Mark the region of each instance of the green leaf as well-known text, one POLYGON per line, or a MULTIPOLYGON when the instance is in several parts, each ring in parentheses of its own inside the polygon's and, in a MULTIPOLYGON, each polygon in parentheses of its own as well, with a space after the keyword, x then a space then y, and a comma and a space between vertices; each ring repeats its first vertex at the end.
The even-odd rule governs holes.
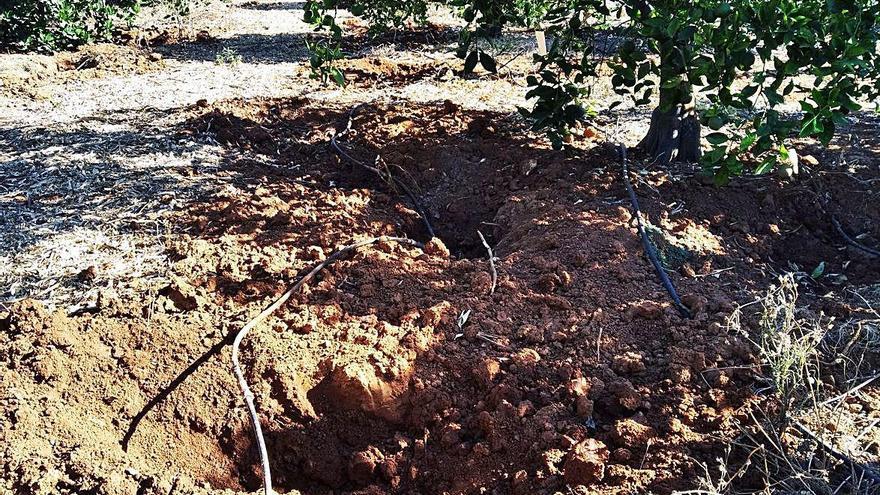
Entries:
POLYGON ((464 73, 468 74, 472 73, 477 64, 479 55, 479 50, 475 50, 470 52, 465 60, 464 65, 464 73))
POLYGON ((743 152, 747 150, 754 144, 757 139, 757 135, 753 132, 748 134, 744 137, 740 143, 739 148, 739 152, 743 152))
POLYGON ((714 132, 707 135, 706 138, 709 143, 715 145, 719 145, 724 143, 728 141, 729 137, 725 133, 719 132, 714 132))
POLYGON ((767 173, 771 171, 775 166, 777 162, 777 157, 773 156, 766 159, 756 168, 754 172, 758 175, 762 175, 767 173))
POLYGON ((826 265, 824 261, 821 261, 815 268, 811 273, 811 278, 816 279, 820 278, 824 273, 825 271, 826 265))
POLYGON ((497 72, 497 66, 494 58, 485 52, 480 52, 479 58, 481 66, 486 70, 491 73, 497 72))
POLYGON ((341 70, 335 67, 331 67, 329 71, 332 78, 338 85, 344 87, 345 85, 345 79, 344 75, 341 70))
POLYGON ((674 77, 662 82, 660 86, 665 89, 675 88, 681 85, 682 81, 681 76, 676 76, 674 77))

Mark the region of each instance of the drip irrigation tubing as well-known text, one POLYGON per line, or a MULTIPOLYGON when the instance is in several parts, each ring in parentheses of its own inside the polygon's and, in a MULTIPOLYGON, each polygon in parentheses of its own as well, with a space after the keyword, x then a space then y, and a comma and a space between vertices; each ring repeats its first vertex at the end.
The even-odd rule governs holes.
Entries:
POLYGON ((868 255, 875 257, 880 257, 880 251, 875 250, 860 243, 853 239, 845 232, 840 223, 834 215, 830 215, 831 221, 835 229, 842 238, 850 245, 868 255))
POLYGON ((833 457, 839 461, 850 465, 857 469, 864 477, 869 478, 875 485, 880 485, 880 475, 873 469, 864 464, 856 461, 849 456, 840 451, 814 433, 796 419, 793 424, 796 429, 819 444, 820 448, 826 451, 833 457))
POLYGON ((353 157, 343 149, 338 142, 338 138, 350 132, 355 112, 359 106, 352 109, 349 113, 345 128, 341 131, 334 133, 330 140, 331 147, 336 154, 341 158, 349 161, 375 174, 384 180, 392 182, 395 186, 399 187, 410 200, 423 221, 430 238, 436 237, 435 232, 426 212, 421 203, 412 191, 403 181, 389 173, 385 173, 381 170, 353 157))
POLYGON ((259 418, 254 401, 254 395, 249 386, 242 371, 238 358, 240 345, 250 330, 280 307, 307 282, 313 278, 322 270, 343 256, 361 247, 381 242, 394 242, 424 249, 424 245, 417 241, 406 238, 382 236, 360 241, 340 248, 318 264, 258 315, 246 323, 237 333, 233 342, 232 355, 233 370, 247 406, 260 457, 264 481, 264 495, 274 495, 268 453, 259 418))
POLYGON ((621 157, 624 183, 628 192, 634 215, 636 219, 637 227, 645 251, 660 279, 662 284, 672 299, 675 306, 683 318, 692 318, 690 310, 683 304, 676 291, 673 284, 659 260, 656 249, 649 237, 645 229, 643 220, 637 197, 629 179, 629 169, 627 161, 626 149, 624 145, 618 143, 618 147, 621 157))

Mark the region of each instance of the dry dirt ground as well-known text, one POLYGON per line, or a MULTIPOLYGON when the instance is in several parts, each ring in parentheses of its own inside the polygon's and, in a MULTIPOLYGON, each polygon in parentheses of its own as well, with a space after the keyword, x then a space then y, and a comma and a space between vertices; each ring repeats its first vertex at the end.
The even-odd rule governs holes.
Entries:
MULTIPOLYGON (((822 373, 823 397, 850 390, 878 373, 880 267, 878 259, 845 244, 829 218, 864 245, 880 247, 880 123, 865 114, 828 149, 804 141, 798 150, 817 161, 789 184, 772 177, 742 178, 723 189, 701 183, 690 167, 643 171, 636 155, 634 183, 676 285, 695 318, 685 320, 675 310, 644 255, 633 223, 616 153, 601 141, 615 139, 633 146, 646 128, 646 114, 633 109, 599 112, 596 137, 578 139, 572 152, 554 152, 517 117, 531 46, 526 35, 509 35, 511 62, 500 75, 462 79, 453 54, 455 30, 440 13, 428 29, 370 40, 351 38, 348 88, 327 88, 308 78, 300 2, 234 1, 203 12, 182 29, 148 29, 125 47, 102 45, 52 57, 0 54, 0 493, 178 494, 255 492, 262 482, 251 430, 230 363, 230 337, 317 262, 342 245, 380 235, 406 236, 427 243, 425 249, 382 243, 335 263, 251 333, 243 346, 243 363, 256 397, 278 491, 286 494, 663 493, 698 488, 706 474, 719 479, 719 457, 736 471, 749 451, 729 448, 755 411, 773 409, 755 340, 757 304, 747 308, 742 329, 727 324, 734 307, 754 301, 785 271, 801 281, 800 316, 822 319, 822 347, 835 354, 822 373), (378 166, 410 185, 438 234, 431 241, 413 203, 385 181, 336 156, 327 143, 355 106, 350 132, 340 143, 351 156, 378 166), (477 230, 496 253, 497 282, 494 291, 488 255, 477 230)), ((827 442, 865 466, 880 459, 880 395, 871 382, 823 408, 824 419, 809 423, 827 442)), ((807 456, 846 493, 857 493, 860 473, 824 454, 807 456)), ((737 480, 739 490, 759 488, 765 480, 759 468, 748 468, 737 480)), ((780 437, 786 444, 816 447, 789 430, 780 437)), ((601 87, 595 96, 600 111, 610 92, 601 87)))

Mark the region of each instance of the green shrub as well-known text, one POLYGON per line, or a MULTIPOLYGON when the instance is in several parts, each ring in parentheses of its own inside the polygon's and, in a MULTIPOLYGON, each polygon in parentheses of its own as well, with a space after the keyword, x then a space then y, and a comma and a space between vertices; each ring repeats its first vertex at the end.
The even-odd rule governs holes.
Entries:
POLYGON ((0 0, 0 47, 8 50, 49 52, 61 49, 67 49, 91 42, 109 40, 120 26, 128 23, 139 8, 139 0, 0 0))

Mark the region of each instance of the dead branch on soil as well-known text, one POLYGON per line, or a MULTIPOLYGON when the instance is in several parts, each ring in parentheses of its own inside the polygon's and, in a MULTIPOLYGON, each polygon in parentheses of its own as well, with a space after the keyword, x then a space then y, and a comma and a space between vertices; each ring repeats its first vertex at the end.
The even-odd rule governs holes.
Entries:
POLYGON ((490 266, 491 274, 492 278, 490 291, 490 295, 494 293, 497 283, 497 272, 495 264, 495 258, 494 253, 481 232, 478 229, 477 232, 483 245, 487 250, 490 266))
MULTIPOLYGON (((411 201, 414 207, 420 216, 430 236, 435 238, 435 232, 426 212, 412 190, 401 180, 387 171, 383 171, 377 167, 369 165, 353 157, 348 153, 342 149, 338 142, 338 138, 347 134, 351 131, 355 111, 362 105, 358 105, 349 112, 345 128, 331 136, 330 143, 332 148, 337 155, 375 174, 382 180, 389 184, 400 188, 411 201)), ((381 158, 377 155, 377 160, 381 158)))
POLYGON ((254 401, 254 395, 247 383, 241 368, 238 357, 241 343, 249 331, 284 304, 290 297, 301 289, 303 285, 311 280, 322 270, 345 255, 362 247, 382 242, 405 244, 420 248, 425 248, 423 244, 408 238, 381 236, 357 242, 343 247, 337 250, 317 265, 270 305, 255 317, 246 323, 237 334, 233 342, 232 355, 233 370, 236 376, 247 406, 258 447, 263 471, 265 495, 273 495, 271 475, 267 450, 265 441, 254 401))

